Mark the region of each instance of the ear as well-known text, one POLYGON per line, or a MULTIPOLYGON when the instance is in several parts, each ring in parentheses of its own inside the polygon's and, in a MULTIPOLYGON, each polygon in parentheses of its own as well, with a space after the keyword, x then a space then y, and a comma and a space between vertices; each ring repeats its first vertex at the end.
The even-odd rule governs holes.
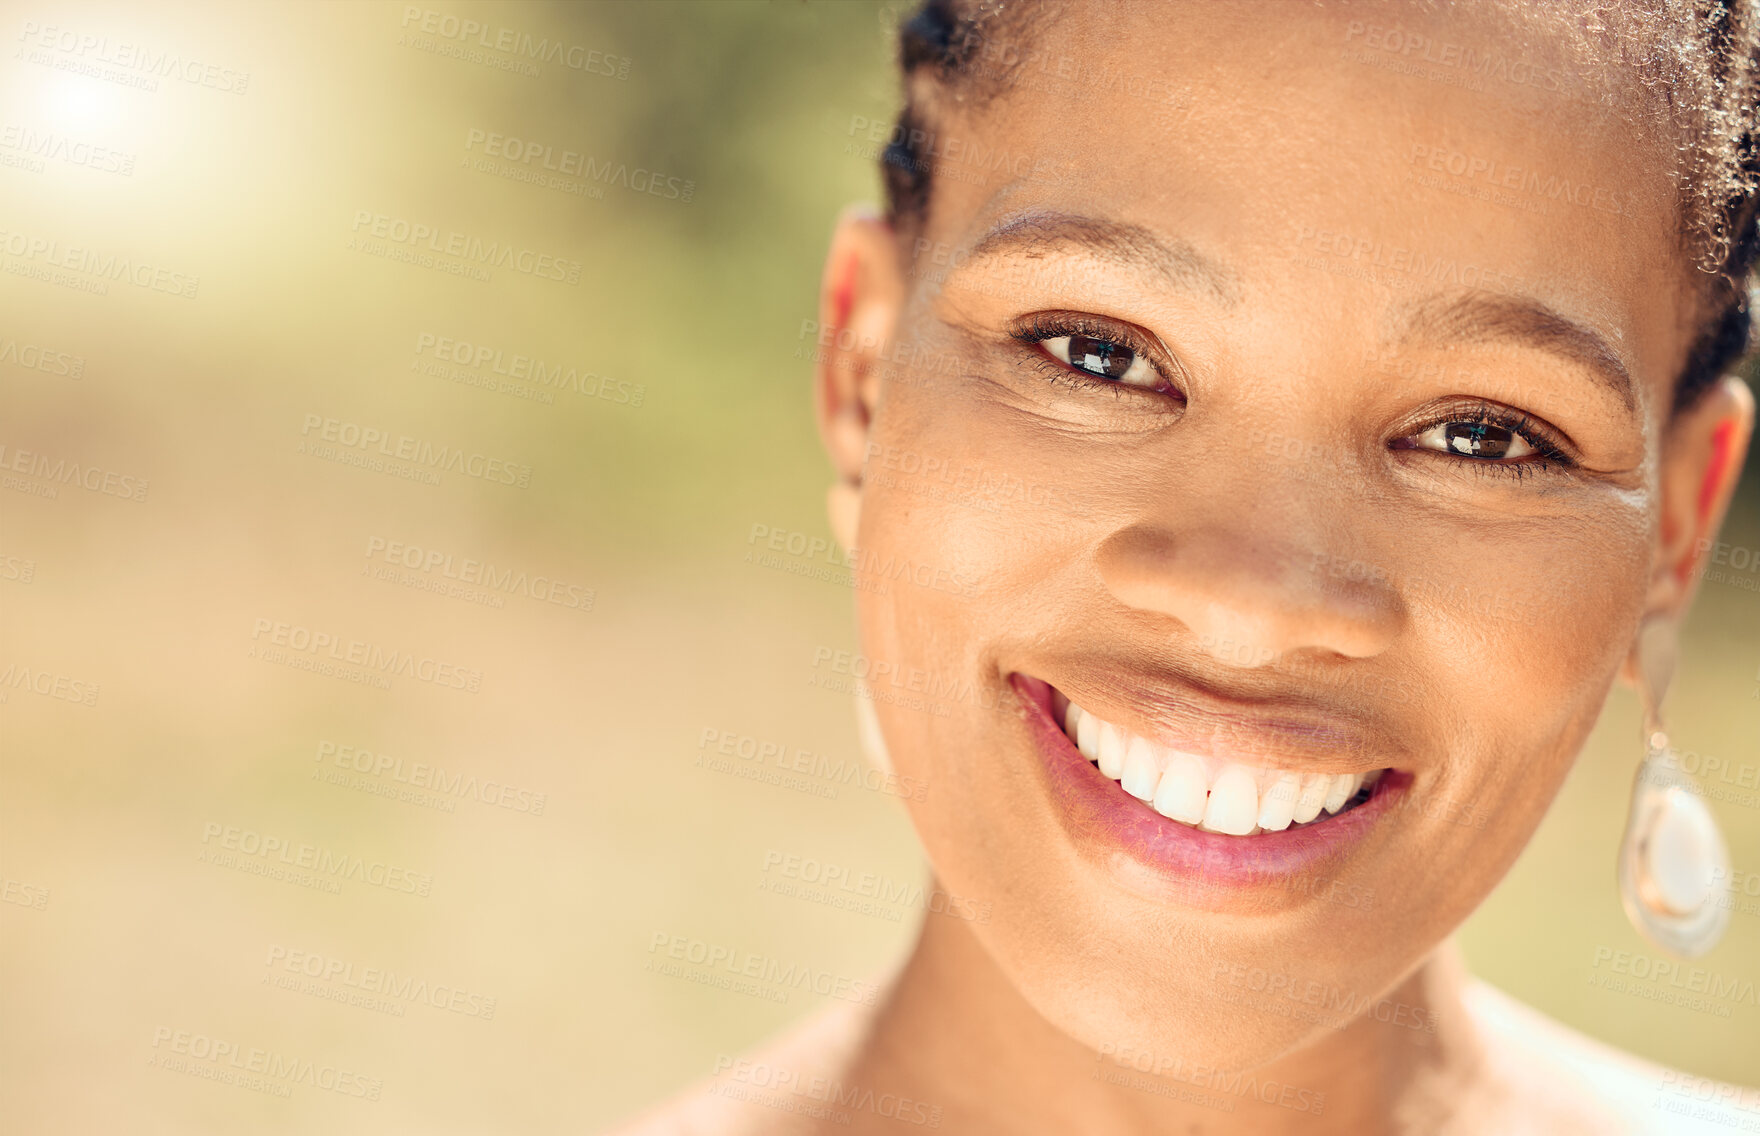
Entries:
MULTIPOLYGON (((1645 607, 1645 623, 1660 619, 1673 632, 1684 619, 1740 476, 1754 424, 1755 397, 1741 380, 1727 376, 1706 392, 1696 405, 1680 414, 1668 431, 1660 473, 1660 520, 1657 549, 1645 607)), ((1628 679, 1638 676, 1637 651, 1626 668, 1628 679)))
POLYGON ((832 236, 820 292, 815 377, 815 411, 823 443, 832 462, 836 479, 827 498, 833 536, 847 549, 856 547, 862 480, 869 430, 880 394, 880 363, 897 327, 905 291, 895 234, 891 226, 866 207, 854 206, 841 213, 832 236))

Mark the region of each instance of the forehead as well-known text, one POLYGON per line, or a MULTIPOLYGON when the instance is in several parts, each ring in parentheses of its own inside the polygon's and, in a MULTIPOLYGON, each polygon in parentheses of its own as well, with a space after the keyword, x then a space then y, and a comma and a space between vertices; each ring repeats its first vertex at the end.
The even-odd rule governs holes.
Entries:
POLYGON ((1489 9, 1439 14, 1401 5, 1077 5, 1013 32, 997 28, 971 62, 994 96, 965 104, 943 102, 931 224, 936 239, 968 249, 1014 217, 1047 211, 1128 221, 1200 251, 1231 277, 1248 300, 1287 302, 1291 283, 1299 279, 1312 299, 1347 307, 1372 328, 1392 309, 1434 292, 1463 288, 1533 297, 1610 338, 1639 378, 1667 383, 1684 351, 1688 272, 1678 244, 1669 149, 1657 132, 1640 129, 1635 85, 1561 27, 1489 9))

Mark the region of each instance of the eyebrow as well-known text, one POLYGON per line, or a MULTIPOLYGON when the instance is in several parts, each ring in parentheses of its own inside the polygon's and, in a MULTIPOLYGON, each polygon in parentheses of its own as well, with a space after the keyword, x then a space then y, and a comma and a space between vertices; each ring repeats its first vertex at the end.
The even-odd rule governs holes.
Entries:
POLYGON ((1010 254, 1035 258, 1071 251, 1090 253, 1126 269, 1149 273, 1165 284, 1178 289, 1203 291, 1229 305, 1238 301, 1231 274, 1183 240, 1165 238, 1140 225, 1059 212, 1038 212, 1014 216, 997 223, 972 248, 965 265, 1010 254))
POLYGON ((1508 342, 1546 352, 1587 370, 1597 381, 1621 399, 1627 409, 1637 409, 1635 386, 1628 368, 1606 338, 1588 326, 1572 320, 1540 302, 1530 298, 1474 293, 1450 297, 1434 297, 1420 302, 1409 314, 1402 339, 1423 338, 1470 342, 1508 342))
MULTIPOLYGON (((1038 258, 1071 251, 1087 252, 1127 269, 1148 273, 1174 289, 1202 291, 1228 305, 1240 302, 1232 273, 1182 239, 1164 237, 1140 225, 1054 211, 1037 211, 1006 218, 992 227, 973 247, 961 269, 972 269, 987 260, 1012 255, 1038 258)), ((1471 342, 1508 342, 1544 351, 1585 369, 1629 409, 1637 408, 1636 389, 1628 367, 1604 336, 1535 299, 1475 292, 1466 295, 1434 297, 1420 302, 1407 317, 1401 339, 1424 338, 1471 342)))

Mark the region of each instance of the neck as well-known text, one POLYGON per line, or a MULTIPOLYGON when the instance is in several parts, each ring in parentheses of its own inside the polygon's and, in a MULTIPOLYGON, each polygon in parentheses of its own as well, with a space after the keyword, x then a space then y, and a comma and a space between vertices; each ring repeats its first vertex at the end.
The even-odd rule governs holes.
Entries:
POLYGON ((855 1079, 942 1110, 941 1128, 954 1131, 1145 1133, 1349 1133, 1435 1132, 1442 1128, 1480 1067, 1479 1050, 1460 998, 1464 971, 1451 944, 1444 945, 1386 997, 1389 1004, 1405 1004, 1398 1025, 1365 1015, 1249 1072, 1222 1071, 1186 1061, 1158 1071, 1122 1054, 1100 1054, 1062 1033, 1022 999, 965 922, 931 915, 851 1071, 855 1079), (1415 1013, 1436 1030, 1408 1028, 1415 1013))

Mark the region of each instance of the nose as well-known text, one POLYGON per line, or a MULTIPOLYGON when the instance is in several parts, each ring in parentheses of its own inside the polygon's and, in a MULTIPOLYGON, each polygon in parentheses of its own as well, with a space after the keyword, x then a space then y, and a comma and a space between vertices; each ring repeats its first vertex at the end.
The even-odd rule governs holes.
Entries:
POLYGON ((1353 659, 1374 656, 1389 648, 1404 622, 1403 607, 1385 572, 1357 564, 1349 571, 1333 571, 1334 557, 1266 533, 1262 527, 1211 523, 1186 530, 1139 523, 1111 534, 1098 549, 1098 568, 1106 586, 1118 600, 1139 611, 1170 617, 1187 626, 1200 648, 1218 660, 1237 667, 1260 667, 1296 652, 1320 652, 1353 659))

